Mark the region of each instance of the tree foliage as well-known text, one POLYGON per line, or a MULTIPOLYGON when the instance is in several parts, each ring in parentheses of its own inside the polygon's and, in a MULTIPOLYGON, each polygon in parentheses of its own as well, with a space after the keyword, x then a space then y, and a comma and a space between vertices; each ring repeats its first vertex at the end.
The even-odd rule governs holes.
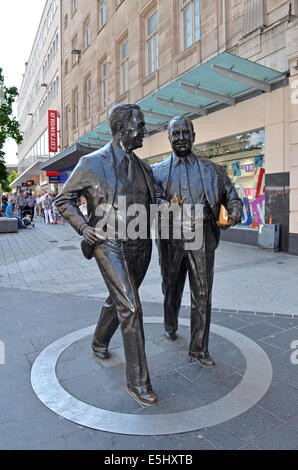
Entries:
POLYGON ((9 175, 6 167, 5 160, 5 153, 3 150, 5 143, 8 138, 12 138, 18 145, 22 142, 22 136, 19 129, 19 123, 13 115, 13 105, 18 95, 18 91, 16 87, 6 87, 4 83, 4 77, 2 73, 2 69, 0 66, 0 181, 3 191, 10 191, 8 179, 9 175))

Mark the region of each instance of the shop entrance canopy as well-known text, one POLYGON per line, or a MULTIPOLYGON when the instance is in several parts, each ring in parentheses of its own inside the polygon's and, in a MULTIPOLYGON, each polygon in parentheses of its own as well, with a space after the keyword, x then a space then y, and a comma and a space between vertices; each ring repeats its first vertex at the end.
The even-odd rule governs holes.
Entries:
MULTIPOLYGON (((224 51, 209 61, 198 66, 152 94, 144 98, 137 103, 144 112, 147 130, 149 134, 164 130, 168 122, 176 115, 183 115, 193 119, 203 116, 227 106, 232 106, 243 100, 264 92, 270 92, 279 87, 284 86, 288 83, 287 73, 283 73, 224 51)), ((111 133, 107 121, 79 139, 79 142, 100 147, 104 146, 111 138, 111 133)))

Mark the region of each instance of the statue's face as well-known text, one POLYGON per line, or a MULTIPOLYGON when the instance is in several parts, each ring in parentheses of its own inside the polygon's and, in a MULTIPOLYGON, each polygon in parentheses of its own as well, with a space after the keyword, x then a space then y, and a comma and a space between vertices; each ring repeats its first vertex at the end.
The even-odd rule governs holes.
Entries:
POLYGON ((169 136, 170 142, 173 150, 178 157, 187 157, 191 152, 194 141, 195 140, 195 136, 192 130, 184 119, 177 119, 172 122, 170 127, 169 136))
POLYGON ((147 133, 147 128, 146 130, 145 123, 143 113, 137 110, 133 110, 132 115, 130 119, 127 123, 124 123, 123 133, 122 136, 121 141, 123 145, 126 150, 131 151, 135 149, 143 147, 143 141, 144 137, 147 133))

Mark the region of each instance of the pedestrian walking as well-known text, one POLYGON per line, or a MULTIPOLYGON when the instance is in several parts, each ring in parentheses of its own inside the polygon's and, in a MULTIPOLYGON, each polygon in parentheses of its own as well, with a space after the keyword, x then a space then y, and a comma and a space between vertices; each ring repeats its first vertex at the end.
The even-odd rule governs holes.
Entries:
POLYGON ((50 221, 50 225, 54 223, 52 215, 52 210, 51 203, 49 199, 49 195, 47 193, 44 199, 43 204, 45 218, 45 222, 47 225, 50 221))

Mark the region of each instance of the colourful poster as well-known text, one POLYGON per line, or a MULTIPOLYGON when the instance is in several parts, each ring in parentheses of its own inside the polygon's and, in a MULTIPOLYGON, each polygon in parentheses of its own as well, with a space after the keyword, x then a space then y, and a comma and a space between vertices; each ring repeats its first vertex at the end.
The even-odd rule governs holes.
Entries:
POLYGON ((265 193, 265 169, 261 168, 260 171, 259 175, 257 188, 255 197, 257 198, 265 193))
POLYGON ((232 169, 234 178, 236 176, 241 176, 241 168, 240 161, 236 161, 238 162, 232 164, 232 169))
POLYGON ((263 167, 264 157, 263 155, 259 155, 261 156, 256 156, 255 159, 255 166, 261 168, 263 167))
POLYGON ((244 197, 243 200, 244 207, 243 208, 242 219, 241 224, 246 226, 250 226, 251 225, 253 221, 251 213, 249 201, 247 197, 244 197))
POLYGON ((255 218, 259 224, 264 224, 265 222, 265 194, 254 200, 251 204, 255 217, 255 218))

